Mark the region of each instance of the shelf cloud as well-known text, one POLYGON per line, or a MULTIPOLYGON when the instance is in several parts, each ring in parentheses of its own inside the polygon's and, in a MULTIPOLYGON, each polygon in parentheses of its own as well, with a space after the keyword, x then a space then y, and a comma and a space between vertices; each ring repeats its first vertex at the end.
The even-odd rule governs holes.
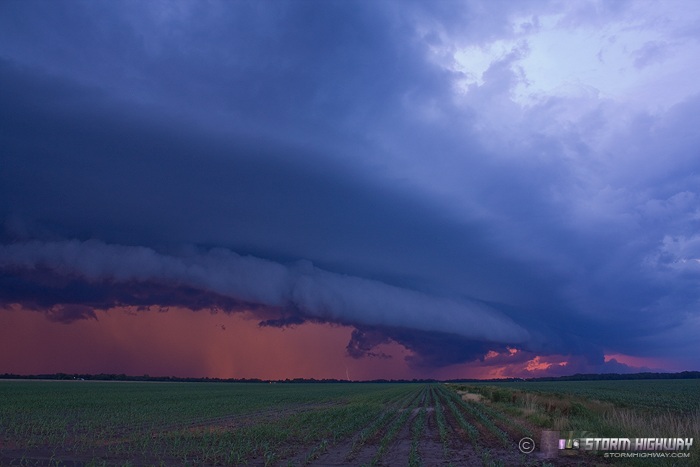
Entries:
MULTIPOLYGON (((0 247, 0 265, 6 272, 4 292, 6 304, 36 301, 42 293, 46 296, 41 302, 46 306, 51 320, 66 321, 96 317, 90 307, 106 309, 116 306, 148 306, 163 305, 162 301, 140 302, 133 292, 132 284, 139 283, 174 291, 185 289, 203 295, 210 294, 227 299, 222 302, 225 311, 266 309, 267 313, 277 311, 284 319, 260 321, 266 325, 298 324, 306 320, 347 324, 382 329, 400 328, 453 335, 463 339, 497 343, 520 343, 528 339, 527 331, 502 314, 483 304, 461 300, 450 300, 366 279, 324 271, 305 261, 289 266, 220 249, 178 257, 160 254, 149 248, 112 245, 92 240, 84 242, 73 241, 17 243, 0 247), (39 282, 33 277, 36 270, 80 281, 84 289, 72 296, 52 299, 46 283, 27 294, 12 294, 18 283, 39 282), (84 304, 85 289, 110 288, 111 294, 99 293, 84 304)), ((166 305, 187 307, 192 305, 188 299, 177 302, 178 293, 174 293, 166 305)), ((213 301, 206 305, 214 307, 217 302, 213 301)), ((163 291, 151 297, 160 297, 163 291)))

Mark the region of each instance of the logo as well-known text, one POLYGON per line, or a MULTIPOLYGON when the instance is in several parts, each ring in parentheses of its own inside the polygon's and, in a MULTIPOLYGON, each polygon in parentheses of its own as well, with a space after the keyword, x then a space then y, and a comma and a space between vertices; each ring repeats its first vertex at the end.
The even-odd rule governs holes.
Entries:
POLYGON ((533 439, 529 437, 523 437, 519 442, 518 447, 521 452, 527 454, 532 453, 535 449, 535 443, 533 439))

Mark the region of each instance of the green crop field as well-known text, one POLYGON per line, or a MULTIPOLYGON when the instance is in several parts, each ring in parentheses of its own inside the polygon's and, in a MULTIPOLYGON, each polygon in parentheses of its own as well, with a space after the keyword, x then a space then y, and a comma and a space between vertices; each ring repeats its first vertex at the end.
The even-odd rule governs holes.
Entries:
POLYGON ((525 436, 538 440, 543 430, 585 430, 605 436, 676 436, 676 432, 651 432, 649 428, 679 431, 678 436, 698 436, 698 380, 673 381, 480 384, 318 383, 313 384, 102 382, 70 381, 0 381, 0 465, 74 466, 91 465, 180 465, 205 466, 224 465, 395 465, 399 466, 468 465, 505 466, 595 465, 607 462, 601 455, 590 454, 544 459, 538 452, 525 454, 518 450, 518 441, 525 436))

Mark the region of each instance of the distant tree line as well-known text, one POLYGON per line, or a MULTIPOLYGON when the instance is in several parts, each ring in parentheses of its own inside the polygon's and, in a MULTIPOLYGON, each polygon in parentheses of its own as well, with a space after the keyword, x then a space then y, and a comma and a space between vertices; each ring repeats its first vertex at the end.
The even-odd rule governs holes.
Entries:
POLYGON ((431 379, 393 380, 380 379, 368 381, 350 381, 343 379, 329 379, 299 378, 279 380, 269 380, 254 378, 231 378, 187 377, 161 376, 114 374, 71 374, 63 373, 28 375, 21 375, 6 373, 0 375, 0 379, 46 380, 108 381, 158 382, 209 382, 232 383, 272 383, 276 384, 295 383, 412 383, 424 383, 437 382, 437 380, 431 379))
POLYGON ((569 376, 559 377, 544 377, 531 379, 528 381, 575 381, 598 380, 629 380, 652 379, 696 379, 700 378, 700 371, 684 371, 676 373, 661 373, 647 372, 627 374, 610 373, 600 374, 577 374, 569 376))
POLYGON ((577 374, 566 376, 553 377, 521 378, 508 378, 480 380, 476 379, 466 379, 450 380, 446 382, 519 382, 562 381, 582 381, 605 380, 631 380, 654 379, 696 379, 700 378, 700 371, 684 371, 676 373, 666 373, 648 372, 624 374, 614 373, 592 374, 577 374))
MULTIPOLYGON (((254 378, 233 378, 185 377, 140 375, 140 376, 121 374, 69 374, 65 373, 26 375, 5 373, 0 375, 0 379, 49 380, 117 381, 188 382, 254 383, 273 383, 277 384, 294 383, 432 383, 440 381, 433 379, 404 379, 396 380, 378 379, 367 381, 350 381, 342 379, 327 379, 299 378, 279 380, 270 380, 254 378)), ((474 379, 455 379, 444 381, 457 383, 474 382, 505 382, 570 381, 615 380, 666 379, 700 379, 700 371, 684 371, 676 373, 659 373, 649 372, 626 374, 611 373, 599 374, 577 374, 568 376, 528 378, 474 379)))
POLYGON ((260 379, 224 379, 216 378, 194 377, 156 376, 143 375, 109 374, 72 374, 62 373, 48 374, 26 375, 18 375, 7 373, 0 375, 0 379, 17 379, 40 380, 74 380, 97 381, 142 381, 165 382, 224 382, 228 381, 233 382, 250 382, 259 383, 264 381, 260 379))

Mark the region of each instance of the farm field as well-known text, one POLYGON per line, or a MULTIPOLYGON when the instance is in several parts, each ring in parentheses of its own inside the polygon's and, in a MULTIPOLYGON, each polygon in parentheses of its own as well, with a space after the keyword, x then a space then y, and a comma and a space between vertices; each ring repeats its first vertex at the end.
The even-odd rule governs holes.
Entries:
MULTIPOLYGON (((464 465, 506 466, 597 465, 607 463, 600 455, 584 454, 545 459, 537 452, 525 454, 518 449, 518 440, 527 436, 539 441, 542 430, 587 430, 603 436, 637 436, 619 423, 647 421, 665 417, 666 423, 690 423, 675 429, 697 429, 699 380, 638 382, 613 387, 621 382, 600 382, 613 386, 562 385, 562 383, 527 383, 523 386, 502 384, 450 384, 366 383, 341 384, 187 383, 49 381, 0 381, 0 465, 82 466, 189 465, 273 465, 278 466, 383 465, 409 466, 464 465), (658 390, 661 409, 649 409, 651 388, 658 390), (640 391, 639 383, 650 384, 640 391), (627 416, 617 421, 614 414, 627 416)), ((699 437, 697 431, 678 435, 699 437)))

